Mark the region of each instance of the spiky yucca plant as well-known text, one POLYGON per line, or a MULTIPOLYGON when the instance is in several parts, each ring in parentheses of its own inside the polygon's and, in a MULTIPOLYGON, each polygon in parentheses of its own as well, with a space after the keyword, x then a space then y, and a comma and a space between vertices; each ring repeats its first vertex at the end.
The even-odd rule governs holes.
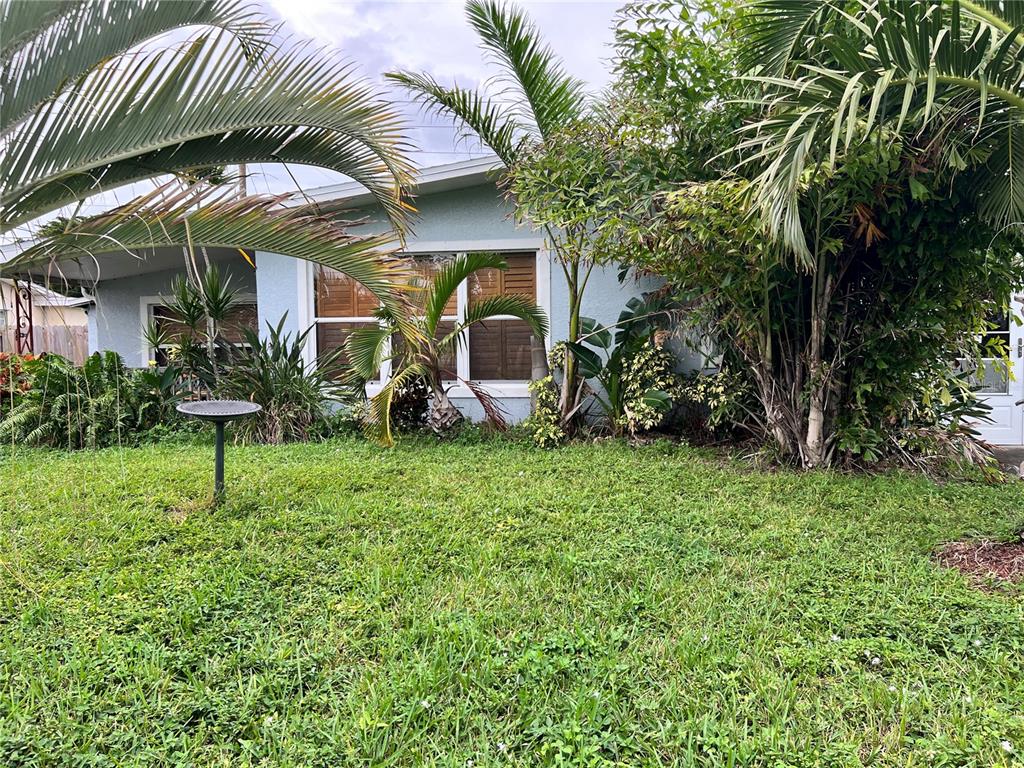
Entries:
POLYGON ((269 325, 264 339, 251 329, 243 331, 245 344, 235 351, 230 365, 217 386, 216 394, 221 397, 258 402, 263 409, 251 418, 239 421, 234 430, 243 440, 274 444, 311 439, 327 417, 331 404, 355 398, 355 392, 341 382, 343 367, 340 362, 340 350, 320 357, 315 366, 307 365, 303 355, 304 345, 312 327, 294 335, 284 332, 285 317, 275 326, 269 325))

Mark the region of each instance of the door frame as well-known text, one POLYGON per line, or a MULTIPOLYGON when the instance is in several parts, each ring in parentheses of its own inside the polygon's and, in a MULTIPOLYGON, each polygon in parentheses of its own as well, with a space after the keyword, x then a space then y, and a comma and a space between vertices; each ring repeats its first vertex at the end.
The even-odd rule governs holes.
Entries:
POLYGON ((979 394, 979 399, 992 409, 989 417, 992 421, 975 424, 974 428, 978 431, 980 438, 991 444, 1016 446, 1024 445, 1024 404, 1018 404, 1024 397, 1024 326, 1013 319, 1024 317, 1024 295, 1015 295, 1010 303, 1009 344, 1009 364, 1012 374, 1007 393, 989 394, 979 394))

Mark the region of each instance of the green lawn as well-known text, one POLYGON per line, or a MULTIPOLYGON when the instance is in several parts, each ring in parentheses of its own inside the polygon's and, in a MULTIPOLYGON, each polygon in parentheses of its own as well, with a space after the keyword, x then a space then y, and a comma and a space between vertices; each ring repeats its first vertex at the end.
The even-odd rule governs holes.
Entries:
POLYGON ((1024 486, 938 485, 921 478, 762 473, 686 448, 605 443, 544 452, 500 441, 448 446, 422 442, 384 451, 354 439, 320 445, 228 449, 230 501, 217 511, 206 506, 213 450, 206 444, 78 453, 0 452, 0 765, 384 766, 667 765, 693 766, 1009 766, 1024 753, 1024 587, 978 591, 929 559, 938 543, 969 535, 1005 536, 1024 523, 1024 486))

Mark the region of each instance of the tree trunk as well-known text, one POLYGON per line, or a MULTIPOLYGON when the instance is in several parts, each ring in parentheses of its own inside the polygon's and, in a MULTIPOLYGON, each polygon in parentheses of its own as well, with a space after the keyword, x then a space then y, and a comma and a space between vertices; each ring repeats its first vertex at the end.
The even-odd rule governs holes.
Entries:
MULTIPOLYGON (((531 381, 537 381, 548 377, 550 373, 547 356, 547 352, 543 338, 539 338, 535 335, 531 335, 531 381)), ((536 393, 531 393, 531 411, 536 405, 536 393)))
POLYGON ((212 369, 215 385, 219 380, 219 369, 216 357, 216 328, 213 319, 207 316, 206 321, 207 328, 206 341, 207 353, 209 357, 212 369))
POLYGON ((428 420, 428 424, 432 431, 441 436, 446 435, 463 420, 462 414, 451 402, 446 392, 442 389, 433 388, 432 401, 428 420))
MULTIPOLYGON (((568 435, 573 433, 571 422, 575 417, 577 404, 576 399, 579 389, 577 379, 577 362, 571 350, 566 350, 563 369, 563 377, 560 403, 561 427, 568 435)), ((579 270, 578 265, 573 265, 571 271, 571 277, 568 284, 568 303, 569 315, 568 342, 575 343, 579 341, 580 331, 580 297, 578 293, 578 286, 579 270)))
POLYGON ((818 467, 825 463, 825 432, 826 424, 825 405, 828 385, 826 373, 823 368, 823 354, 825 317, 830 296, 832 279, 822 274, 823 265, 819 265, 813 282, 814 290, 812 298, 809 349, 808 382, 810 390, 806 434, 802 450, 804 465, 809 468, 818 467))

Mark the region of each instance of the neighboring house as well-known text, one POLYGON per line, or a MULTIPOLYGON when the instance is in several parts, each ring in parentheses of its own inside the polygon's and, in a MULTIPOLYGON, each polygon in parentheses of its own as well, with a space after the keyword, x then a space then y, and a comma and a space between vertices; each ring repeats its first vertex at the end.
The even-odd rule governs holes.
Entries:
MULTIPOLYGON (((92 303, 91 297, 71 297, 36 284, 19 283, 19 287, 27 288, 31 299, 29 303, 22 301, 20 315, 23 319, 22 333, 32 335, 22 343, 31 342, 31 351, 36 354, 47 352, 62 354, 78 363, 83 362, 88 348, 87 323, 87 309, 92 303)), ((0 279, 0 352, 12 352, 18 349, 17 331, 19 312, 17 306, 15 281, 8 279, 0 279)))
MULTIPOLYGON (((552 336, 545 340, 548 346, 564 337, 568 322, 565 280, 541 233, 515 224, 512 207, 495 184, 496 160, 487 158, 424 169, 420 174, 415 203, 419 213, 403 251, 421 262, 423 269, 452 254, 473 251, 504 253, 510 267, 506 273, 481 274, 460 289, 457 302, 449 309, 453 320, 477 298, 503 292, 529 294, 549 315, 552 336)), ((286 315, 286 328, 293 333, 315 325, 304 353, 312 364, 318 353, 338 347, 352 328, 373 322, 374 296, 340 274, 288 256, 258 251, 252 254, 255 269, 234 249, 208 249, 204 257, 229 273, 242 299, 235 325, 258 325, 262 333, 286 315)), ((114 349, 131 365, 144 366, 160 357, 160 351, 148 349, 142 332, 149 322, 162 322, 159 307, 175 276, 184 272, 184 255, 180 249, 160 249, 141 258, 128 254, 103 258, 98 269, 93 261, 62 265, 62 274, 78 278, 95 297, 95 310, 89 313, 89 350, 114 349)), ((481 382, 500 402, 512 421, 529 413, 530 337, 524 324, 514 319, 497 319, 471 334, 468 346, 460 351, 455 362, 460 377, 481 382)), ((1016 379, 992 378, 987 389, 996 423, 981 427, 985 438, 1004 444, 1024 444, 1024 409, 1014 403, 1024 397, 1024 331, 1013 323, 1001 330, 1011 348, 1016 379)), ((617 264, 594 272, 586 289, 583 314, 606 324, 614 324, 628 299, 658 286, 653 280, 619 282, 617 264)), ((349 183, 307 191, 307 196, 320 201, 342 201, 352 208, 352 220, 366 219, 360 231, 385 232, 387 224, 362 186, 349 183)), ((483 416, 477 402, 462 385, 453 385, 452 399, 471 419, 483 416)), ((695 367, 701 361, 695 356, 683 363, 695 367)), ((381 372, 381 381, 389 374, 386 364, 381 372)), ((369 385, 370 392, 380 385, 380 380, 369 385)))

